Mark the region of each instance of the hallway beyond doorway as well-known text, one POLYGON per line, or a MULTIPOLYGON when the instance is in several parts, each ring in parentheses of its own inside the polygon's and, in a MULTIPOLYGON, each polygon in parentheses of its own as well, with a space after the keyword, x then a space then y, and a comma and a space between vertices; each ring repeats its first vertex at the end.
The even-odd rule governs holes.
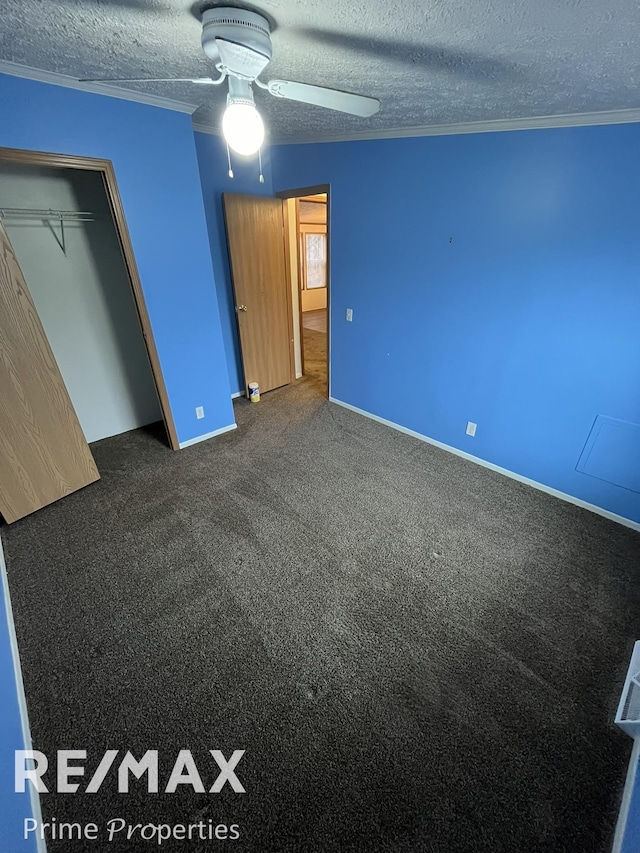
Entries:
POLYGON ((302 341, 304 361, 304 374, 315 383, 319 383, 319 389, 324 396, 328 380, 327 361, 328 356, 327 339, 327 309, 319 309, 313 311, 303 312, 302 317, 302 341))
POLYGON ((303 327, 321 332, 326 334, 327 330, 327 309, 319 309, 311 311, 304 312, 302 316, 303 327))

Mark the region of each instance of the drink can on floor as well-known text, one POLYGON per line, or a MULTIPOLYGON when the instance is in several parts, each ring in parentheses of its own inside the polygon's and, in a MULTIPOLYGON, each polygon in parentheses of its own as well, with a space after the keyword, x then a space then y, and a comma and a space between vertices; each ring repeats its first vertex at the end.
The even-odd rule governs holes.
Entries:
POLYGON ((252 382, 248 384, 249 394, 249 398, 251 402, 260 402, 260 395, 259 386, 257 382, 252 382))

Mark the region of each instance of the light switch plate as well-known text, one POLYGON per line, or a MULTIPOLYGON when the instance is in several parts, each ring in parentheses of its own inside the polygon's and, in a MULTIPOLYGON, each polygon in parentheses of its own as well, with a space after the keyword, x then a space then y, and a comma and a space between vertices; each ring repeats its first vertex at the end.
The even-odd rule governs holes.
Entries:
POLYGON ((468 435, 472 437, 476 435, 477 424, 476 424, 472 422, 467 422, 466 433, 468 435))

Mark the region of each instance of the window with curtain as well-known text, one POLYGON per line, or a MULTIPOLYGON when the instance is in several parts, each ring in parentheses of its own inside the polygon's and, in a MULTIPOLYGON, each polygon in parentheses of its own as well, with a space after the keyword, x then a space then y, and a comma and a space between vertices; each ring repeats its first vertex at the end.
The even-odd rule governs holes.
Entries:
POLYGON ((327 236, 325 227, 301 225, 300 241, 301 245, 302 271, 302 287, 307 290, 327 287, 327 236))

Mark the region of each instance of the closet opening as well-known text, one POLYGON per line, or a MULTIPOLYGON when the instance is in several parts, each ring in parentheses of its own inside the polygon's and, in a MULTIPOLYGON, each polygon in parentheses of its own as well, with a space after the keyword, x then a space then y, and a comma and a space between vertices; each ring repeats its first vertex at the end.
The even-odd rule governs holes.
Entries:
POLYGON ((28 152, 0 150, 0 220, 13 248, 47 338, 88 443, 163 420, 169 445, 177 450, 178 443, 111 162, 28 152))

